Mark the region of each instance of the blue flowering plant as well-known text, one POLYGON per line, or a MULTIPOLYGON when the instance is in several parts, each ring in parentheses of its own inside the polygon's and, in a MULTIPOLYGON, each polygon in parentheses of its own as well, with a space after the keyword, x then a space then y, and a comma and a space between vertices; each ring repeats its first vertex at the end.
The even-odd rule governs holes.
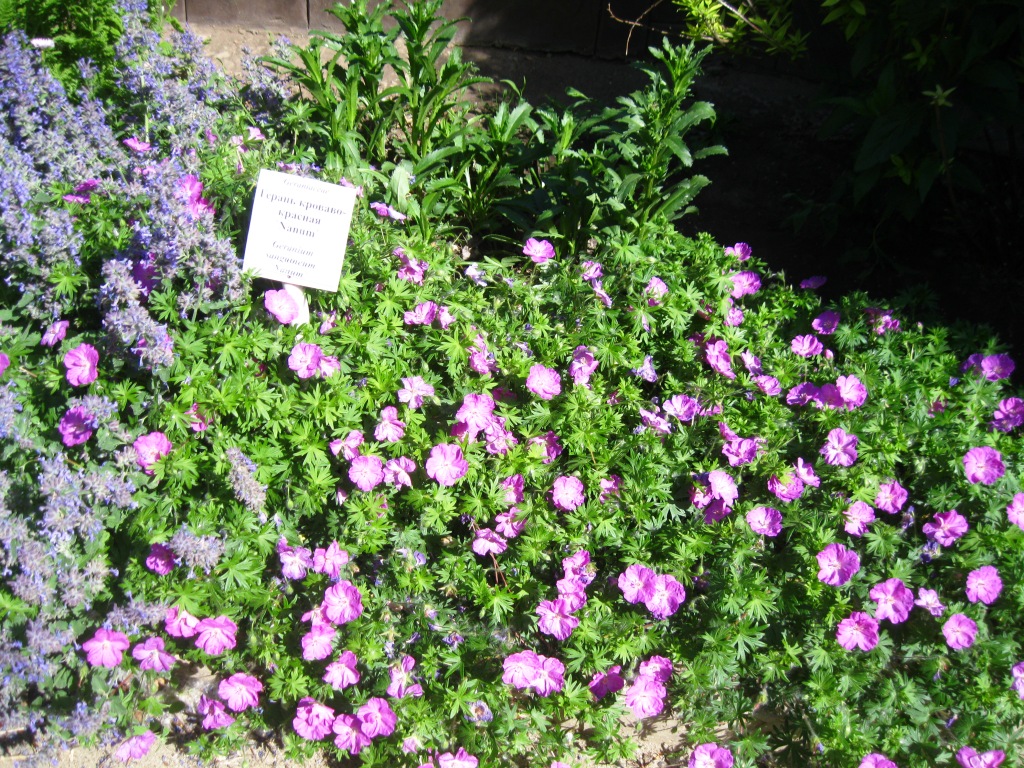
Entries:
MULTIPOLYGON (((509 763, 553 768, 628 760, 658 718, 680 725, 665 757, 688 767, 994 765, 1021 759, 1024 494, 1019 478, 1024 402, 1009 389, 1014 359, 982 331, 916 323, 912 300, 881 308, 861 293, 823 302, 820 276, 794 284, 759 261, 749 245, 683 235, 674 223, 704 181, 635 178, 624 186, 626 166, 656 174, 689 166, 699 152, 638 128, 617 145, 605 120, 564 107, 560 145, 545 144, 553 114, 516 101, 466 122, 452 146, 474 153, 473 172, 422 180, 399 171, 418 159, 397 150, 374 169, 360 144, 341 168, 336 142, 297 127, 313 94, 291 89, 280 68, 234 83, 207 69, 187 35, 170 48, 156 44, 141 5, 122 0, 125 92, 145 86, 135 101, 65 94, 24 35, 7 35, 0 50, 2 144, 0 369, 0 711, 6 748, 107 742, 125 762, 182 733, 201 755, 232 750, 269 731, 296 758, 324 751, 347 764, 458 768, 509 763), (261 167, 356 187, 356 205, 337 291, 307 291, 308 312, 292 290, 242 272, 240 252, 261 167), (481 197, 469 186, 505 160, 510 182, 481 197), (548 154, 521 177, 515 145, 548 154), (595 184, 573 192, 566 167, 595 184)), ((692 50, 664 47, 649 89, 622 106, 682 129, 691 104, 671 82, 697 76, 692 50)))

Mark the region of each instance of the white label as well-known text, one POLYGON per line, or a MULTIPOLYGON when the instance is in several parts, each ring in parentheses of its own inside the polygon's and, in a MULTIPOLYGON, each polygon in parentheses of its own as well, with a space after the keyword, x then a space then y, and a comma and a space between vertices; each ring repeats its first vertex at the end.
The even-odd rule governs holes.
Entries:
POLYGON ((355 202, 355 190, 326 182, 263 169, 257 183, 242 267, 264 278, 332 292, 337 291, 355 202))

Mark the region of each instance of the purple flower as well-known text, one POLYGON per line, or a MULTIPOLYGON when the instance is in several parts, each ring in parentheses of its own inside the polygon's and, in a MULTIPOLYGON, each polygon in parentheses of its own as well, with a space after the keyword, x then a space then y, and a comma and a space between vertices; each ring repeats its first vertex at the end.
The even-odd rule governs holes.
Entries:
POLYGON ((962 768, 997 768, 1005 761, 1005 753, 1001 750, 993 750, 980 754, 972 747, 968 746, 964 746, 957 752, 956 759, 962 768))
POLYGON ((644 604, 656 619, 665 619, 673 615, 685 600, 686 596, 685 589, 672 575, 659 574, 654 577, 649 596, 645 598, 644 604))
POLYGON ((896 514, 900 512, 908 497, 907 491, 900 485, 898 481, 893 480, 880 484, 875 501, 875 506, 880 509, 890 514, 896 514))
POLYGON ((123 144, 133 151, 140 154, 148 152, 151 148, 151 144, 140 140, 137 137, 133 136, 128 139, 123 140, 123 144))
POLYGON ((218 688, 218 694, 228 708, 235 712, 240 712, 252 707, 258 706, 259 700, 259 694, 263 689, 262 683, 255 677, 242 673, 235 673, 228 678, 220 682, 218 688))
POLYGON ((381 419, 376 428, 374 434, 375 439, 381 442, 390 442, 392 443, 400 441, 404 436, 405 423, 398 419, 397 409, 393 406, 387 406, 381 410, 381 419))
POLYGON ((731 274, 730 278, 733 284, 733 288, 730 294, 732 298, 737 299, 747 295, 755 294, 761 287, 760 277, 756 272, 744 271, 731 274))
POLYGON ((398 211, 394 208, 382 202, 374 202, 369 205, 373 211, 382 218, 390 218, 397 221, 403 221, 407 219, 407 216, 398 211))
POLYGON ((121 664, 123 652, 129 648, 130 644, 127 636, 120 632, 101 628, 95 631, 94 636, 82 644, 82 648, 87 654, 87 663, 91 666, 99 666, 111 668, 116 667, 121 664))
POLYGON ((856 376, 851 375, 849 376, 841 376, 837 379, 836 386, 845 407, 849 410, 853 410, 863 405, 867 397, 867 392, 866 388, 863 384, 856 376))
POLYGON ((736 375, 731 368, 731 356, 729 355, 727 342, 723 340, 709 342, 705 347, 705 351, 706 359, 710 367, 718 373, 730 379, 735 379, 736 375))
POLYGON ((363 610, 361 594, 357 587, 347 580, 341 580, 326 590, 322 606, 325 617, 333 623, 339 625, 353 621, 361 615, 363 610))
POLYGON ((402 248, 397 248, 393 250, 393 255, 399 258, 402 265, 395 275, 400 279, 411 282, 417 285, 423 285, 425 274, 428 268, 428 263, 409 256, 402 248))
POLYGON ((987 380, 994 381, 1009 377, 1015 369, 1015 363, 1009 355, 1003 354, 985 356, 980 363, 980 370, 987 380))
POLYGON ((625 704, 630 708, 637 719, 656 716, 660 714, 664 707, 664 700, 667 694, 666 688, 661 682, 645 676, 639 676, 627 690, 624 695, 625 704))
POLYGON ((205 695, 201 695, 200 699, 197 705, 197 711, 199 715, 203 716, 202 727, 205 730, 212 730, 226 727, 234 723, 235 718, 227 713, 223 703, 215 699, 210 699, 205 695))
POLYGON ((70 447, 84 443, 93 435, 93 430, 96 420, 92 413, 83 406, 75 406, 67 411, 61 419, 57 429, 65 446, 70 447))
POLYGON ((569 366, 569 372, 575 385, 589 387, 589 381, 590 377, 596 370, 599 363, 596 359, 592 350, 586 346, 580 345, 575 348, 572 361, 569 366))
POLYGON ((543 435, 532 438, 527 442, 529 446, 537 445, 541 447, 543 451, 544 458, 542 463, 549 464, 553 462, 563 451, 558 435, 554 432, 550 430, 543 435))
POLYGON ((357 668, 357 658, 351 650, 345 650, 339 655, 338 659, 326 666, 323 680, 336 690, 341 690, 359 682, 361 676, 357 668))
POLYGON ((66 370, 67 381, 73 386, 85 386, 91 383, 97 378, 99 353, 92 345, 82 343, 66 353, 63 360, 66 370))
POLYGON ((532 689, 539 695, 544 697, 561 690, 564 685, 564 665, 557 659, 546 657, 529 650, 507 656, 503 663, 503 682, 519 689, 532 689))
POLYGON ((308 548, 289 546, 285 538, 281 537, 277 545, 277 551, 281 561, 282 571, 282 576, 289 579, 304 579, 308 568, 312 568, 312 554, 308 548))
POLYGON ((59 320, 50 324, 41 339, 40 345, 50 347, 57 345, 65 338, 67 330, 69 326, 69 321, 65 320, 59 320))
POLYGON ((827 310, 814 319, 811 324, 813 329, 818 333, 825 335, 831 335, 836 329, 840 320, 840 314, 832 310, 827 310))
POLYGON ((656 575, 651 569, 638 564, 634 564, 627 567, 624 572, 619 575, 617 582, 627 602, 631 603, 646 602, 653 594, 656 575))
POLYGON ((729 256, 733 256, 738 260, 742 262, 750 259, 752 254, 752 249, 747 243, 739 242, 732 246, 726 247, 724 251, 725 255, 729 256))
POLYGON ((646 355, 643 364, 638 368, 631 369, 632 373, 649 383, 657 382, 658 376, 653 364, 653 357, 650 355, 646 355))
POLYGON ((946 547, 950 546, 967 532, 969 526, 967 520, 954 509, 943 513, 935 513, 934 522, 927 522, 922 527, 923 533, 929 538, 934 540, 940 545, 946 547))
POLYGON ((552 501, 557 508, 567 511, 575 510, 584 503, 584 485, 576 476, 560 476, 554 480, 552 495, 552 501))
POLYGON ((751 510, 746 515, 746 520, 751 529, 756 533, 771 537, 775 537, 781 532, 782 526, 782 516, 780 512, 774 508, 759 506, 751 510))
POLYGON ((133 444, 136 455, 136 461, 146 475, 154 475, 152 467, 157 461, 169 454, 173 446, 164 433, 157 431, 138 437, 133 444))
POLYGON ((830 431, 825 444, 820 451, 828 465, 847 467, 852 466, 858 457, 857 446, 859 441, 856 435, 849 434, 839 427, 830 431))
POLYGON ((216 656, 236 646, 237 625, 227 617, 222 615, 215 618, 207 618, 199 621, 196 627, 196 646, 207 653, 216 656))
POLYGON ((506 478, 502 482, 501 486, 505 491, 504 501, 509 504, 514 504, 521 503, 524 499, 524 478, 520 473, 506 478))
POLYGON ((431 301, 418 303, 413 310, 404 312, 404 323, 407 325, 428 325, 432 324, 437 314, 438 307, 437 304, 431 301))
POLYGON ((383 469, 385 483, 395 486, 397 488, 412 486, 411 477, 410 473, 414 472, 416 468, 415 463, 407 457, 402 456, 396 459, 392 459, 388 460, 383 469))
POLYGON ((868 524, 875 520, 874 508, 862 501, 854 501, 845 513, 846 522, 843 529, 848 533, 854 536, 863 536, 867 531, 868 524))
POLYGON ((793 353, 803 357, 809 357, 821 354, 824 348, 818 337, 810 335, 801 335, 794 338, 791 343, 791 349, 793 353))
POLYGON ((1016 493, 1006 510, 1009 522, 1016 525, 1024 531, 1024 493, 1016 493))
POLYGON ((501 536, 489 528, 481 528, 476 531, 475 538, 471 547, 473 552, 481 556, 499 554, 503 552, 507 549, 507 541, 501 536))
POLYGON ((995 412, 991 425, 993 429, 1004 432, 1008 432, 1024 424, 1024 399, 1013 397, 1001 400, 995 412))
POLYGON ((132 736, 123 741, 116 749, 114 755, 117 760, 126 763, 132 760, 141 759, 147 755, 155 742, 156 736, 151 730, 147 730, 141 734, 132 736))
POLYGON ((899 768, 896 764, 885 756, 879 753, 871 753, 864 757, 857 768, 899 768))
POLYGON ((948 646, 954 650, 964 649, 973 645, 977 632, 977 625, 972 619, 961 613, 955 613, 943 625, 942 631, 948 646))
POLYGON ((824 583, 836 587, 845 585, 860 568, 860 560, 857 553, 838 543, 831 543, 816 555, 820 569, 817 578, 824 583))
POLYGON ((306 660, 321 660, 330 656, 333 651, 333 641, 337 634, 336 630, 330 624, 314 622, 310 631, 301 637, 302 658, 306 660))
POLYGON ((760 440, 752 438, 740 438, 727 442, 723 447, 722 452, 729 461, 730 467, 742 466, 751 462, 755 459, 760 451, 760 440))
POLYGON ((785 482, 779 479, 776 475, 772 475, 767 484, 768 490, 782 501, 789 502, 799 499, 802 495, 804 490, 804 482, 794 473, 785 482))
POLYGON ((561 393, 561 385, 560 378, 557 372, 542 365, 537 364, 532 366, 526 381, 526 388, 544 400, 549 400, 561 393))
POLYGON ((704 743, 697 746, 691 754, 687 768, 732 768, 734 761, 733 756, 727 748, 721 747, 716 743, 704 743))
POLYGON ((1011 668, 1011 673, 1013 681, 1011 687, 1018 695, 1021 700, 1024 700, 1024 662, 1019 662, 1011 668))
POLYGON ((497 515, 495 519, 496 523, 495 528, 496 532, 502 536, 508 538, 515 538, 521 533, 525 526, 526 520, 518 518, 522 511, 514 506, 508 510, 497 515))
POLYGON ((664 412, 683 422, 691 422, 698 414, 700 410, 700 403, 695 399, 686 395, 678 394, 668 399, 664 404, 664 412))
POLYGON ((412 670, 416 667, 416 660, 411 656, 407 654, 402 656, 397 667, 392 667, 389 671, 390 682, 387 688, 387 694, 398 699, 409 697, 422 697, 424 692, 421 685, 413 682, 412 670))
POLYGON ((1004 475, 1005 470, 1000 453, 991 447, 983 446, 970 449, 963 457, 963 463, 968 481, 973 484, 981 483, 985 485, 991 485, 1004 475))
POLYGON ((390 735, 394 732, 397 721, 397 716, 390 707, 389 703, 385 699, 378 697, 371 697, 357 712, 357 716, 360 722, 360 730, 371 739, 381 736, 385 737, 390 735))
POLYGON ((150 552, 145 561, 146 567, 158 575, 167 575, 173 570, 175 563, 174 553, 167 545, 160 543, 152 543, 150 552))
POLYGON ((321 360, 323 356, 321 348, 315 344, 301 342, 295 344, 288 359, 288 367, 297 374, 300 379, 309 379, 318 372, 321 360))
POLYGON ((588 260, 583 262, 581 266, 582 268, 581 277, 584 281, 588 281, 600 280, 603 276, 603 267, 600 263, 588 260))
POLYGON ((571 615, 572 611, 567 601, 563 597, 553 601, 541 601, 536 610, 539 619, 538 628, 540 632, 553 636, 558 640, 562 641, 568 638, 581 620, 571 615))
POLYGON ((408 404, 410 409, 417 409, 423 406, 423 397, 433 397, 435 393, 434 387, 424 381, 421 376, 402 378, 403 388, 398 390, 397 397, 400 402, 408 404))
POLYGON ((895 624, 905 622, 914 603, 913 594, 899 578, 891 578, 871 588, 869 595, 876 603, 875 618, 879 621, 888 620, 895 624))
POLYGON ((165 630, 171 637, 186 638, 190 638, 196 635, 199 619, 182 609, 176 607, 172 607, 167 610, 165 618, 165 630))
POLYGON ((352 715, 339 714, 332 724, 332 730, 335 735, 334 744, 338 749, 347 751, 353 755, 357 755, 364 748, 370 745, 370 738, 364 734, 361 728, 361 721, 352 715))
POLYGON ((969 601, 974 603, 979 601, 986 605, 992 604, 1000 594, 1003 585, 997 569, 993 566, 988 565, 972 571, 968 575, 966 583, 966 594, 969 601))
POLYGON ((452 486, 468 472, 468 463, 465 459, 459 446, 451 444, 438 444, 433 447, 426 463, 427 475, 443 486, 452 486))
POLYGON ((438 768, 477 768, 479 762, 476 757, 468 753, 463 747, 459 747, 458 751, 454 754, 450 752, 446 752, 437 756, 437 760, 438 768))
POLYGON ((779 381, 772 376, 762 375, 757 375, 754 380, 759 389, 765 394, 771 396, 778 396, 781 392, 781 385, 779 381))
POLYGON ((299 308, 292 296, 283 290, 267 290, 264 295, 264 306, 274 317, 280 323, 284 325, 291 325, 299 318, 299 308))
POLYGON ((594 697, 599 700, 605 696, 618 691, 624 687, 625 683, 624 679, 621 675, 621 666, 617 665, 612 667, 606 672, 596 672, 589 683, 588 686, 594 697))
POLYGON ((300 737, 308 740, 317 741, 324 738, 332 732, 332 726, 335 719, 335 712, 331 707, 321 704, 311 697, 305 697, 298 702, 296 714, 293 720, 293 728, 300 737))
POLYGON ((870 651, 877 645, 879 638, 878 632, 879 626, 878 622, 865 612, 854 612, 840 622, 837 628, 836 637, 839 644, 846 650, 852 650, 856 648, 865 651, 870 651))
POLYGON ((933 616, 940 617, 946 608, 940 601, 937 591, 924 588, 919 588, 918 597, 914 604, 926 610, 933 616))
POLYGON ((648 297, 648 305, 653 307, 660 305, 660 299, 664 297, 669 291, 667 286, 659 277, 652 277, 645 289, 644 293, 648 297))
POLYGON ((822 287, 827 282, 827 278, 824 276, 813 276, 803 280, 800 284, 800 288, 813 290, 822 287))
POLYGON ((378 457, 370 455, 360 455, 353 458, 348 474, 350 480, 361 490, 365 492, 371 491, 384 480, 383 460, 378 457))
POLYGON ((534 238, 529 238, 526 242, 523 249, 523 254, 529 256, 534 263, 539 264, 543 264, 555 257, 555 251, 553 246, 548 240, 538 240, 534 238))

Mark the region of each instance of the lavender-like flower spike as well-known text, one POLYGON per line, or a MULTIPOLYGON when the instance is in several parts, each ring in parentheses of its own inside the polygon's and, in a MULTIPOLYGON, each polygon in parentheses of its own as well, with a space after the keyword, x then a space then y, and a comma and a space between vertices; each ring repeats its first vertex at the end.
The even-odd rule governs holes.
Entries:
POLYGON ((263 509, 266 499, 266 486, 258 483, 254 477, 258 466, 245 456, 240 449, 234 447, 227 449, 226 454, 231 466, 229 478, 236 497, 241 502, 253 512, 259 512, 263 509))
POLYGON ((190 568, 203 570, 207 575, 217 565, 224 551, 224 540, 214 536, 201 536, 194 533, 183 524, 170 540, 169 545, 177 557, 190 568))
POLYGON ((140 287, 133 277, 131 266, 125 261, 110 260, 103 267, 104 283, 100 290, 100 303, 106 311, 103 322, 105 328, 123 345, 139 356, 140 363, 150 369, 170 366, 174 363, 173 340, 168 333, 166 327, 155 322, 140 302, 140 287))

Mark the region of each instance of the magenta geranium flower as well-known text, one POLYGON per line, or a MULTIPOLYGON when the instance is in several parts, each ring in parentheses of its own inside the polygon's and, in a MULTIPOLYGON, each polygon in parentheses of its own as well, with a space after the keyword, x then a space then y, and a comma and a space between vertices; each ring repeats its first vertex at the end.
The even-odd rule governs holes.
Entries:
POLYGON ((523 254, 529 256, 534 263, 539 264, 544 264, 555 257, 555 251, 553 246, 548 240, 538 240, 534 238, 529 238, 526 242, 523 249, 523 254))
POLYGON ((481 556, 499 554, 503 552, 507 549, 507 541, 499 534, 489 528, 481 528, 476 531, 474 540, 471 546, 472 551, 481 556))
POLYGON ((74 406, 66 411, 58 426, 58 431, 62 438, 62 442, 67 448, 84 443, 93 435, 96 418, 83 406, 74 406))
POLYGON ((66 379, 73 386, 86 386, 97 379, 99 354, 93 346, 83 343, 74 348, 66 353, 63 360, 66 370, 66 379))
POLYGON ((840 622, 837 628, 836 637, 839 644, 846 650, 852 650, 856 648, 865 651, 870 651, 877 645, 879 638, 878 632, 879 626, 878 622, 865 612, 854 612, 840 622))
POLYGON ((963 457, 963 463, 968 481, 973 484, 980 483, 986 485, 991 485, 1004 475, 1005 470, 1000 453, 991 447, 983 446, 970 449, 963 457))
POLYGON ((867 531, 868 525, 875 520, 874 508, 862 501, 854 501, 845 513, 846 522, 843 529, 848 533, 854 536, 863 536, 867 531))
POLYGON ((750 259, 752 254, 752 249, 747 243, 739 242, 732 246, 728 246, 724 250, 725 255, 729 256, 733 256, 738 260, 742 262, 750 259))
POLYGON ((411 656, 405 653, 400 660, 398 666, 392 666, 389 672, 390 681, 386 691, 389 696, 399 699, 410 697, 422 697, 424 692, 422 686, 414 681, 414 676, 412 672, 416 665, 416 660, 411 656))
POLYGON ((688 768, 731 768, 734 764, 734 758, 730 750, 715 743, 703 743, 695 748, 690 757, 688 768))
POLYGON ((664 700, 667 694, 667 689, 661 682, 645 676, 639 676, 627 690, 624 695, 625 704, 632 710, 634 716, 638 719, 657 716, 661 713, 664 707, 664 700))
POLYGON ((943 625, 942 631, 948 646, 954 650, 964 649, 973 645, 977 632, 977 625, 972 619, 961 613, 955 613, 943 625))
POLYGON ((569 371, 574 383, 578 386, 584 386, 589 387, 589 380, 591 376, 597 369, 599 362, 595 357, 593 351, 585 346, 581 345, 576 347, 573 353, 573 358, 569 366, 569 371))
POLYGON ((202 726, 203 730, 212 730, 226 727, 235 722, 235 718, 227 713, 224 703, 214 699, 210 699, 205 695, 201 695, 197 707, 197 713, 203 717, 202 726))
POLYGON ((459 446, 451 444, 438 444, 433 447, 425 465, 428 476, 443 486, 451 486, 467 474, 469 466, 459 446))
POLYGON ((552 492, 552 501, 557 508, 567 511, 571 511, 584 504, 584 485, 576 476, 560 476, 554 480, 552 492))
POLYGON ((549 400, 561 393, 560 375, 555 371, 539 364, 534 364, 531 368, 526 381, 527 389, 544 400, 549 400))
POLYGON ((172 607, 167 610, 165 618, 165 630, 171 637, 186 638, 186 639, 195 636, 199 622, 198 618, 190 614, 186 611, 177 607, 172 607))
POLYGON ((382 218, 389 218, 396 221, 403 221, 407 219, 407 216, 391 206, 383 202, 371 202, 370 207, 376 214, 382 218))
POLYGON ((318 373, 323 356, 321 348, 315 344, 301 342, 295 344, 288 359, 288 367, 301 379, 309 379, 318 373))
POLYGON ((1008 505, 1006 511, 1009 522, 1016 525, 1024 531, 1024 493, 1017 493, 1008 505))
POLYGON ((352 715, 339 714, 332 724, 332 730, 335 735, 334 743, 337 748, 348 752, 353 755, 359 754, 362 749, 370 745, 370 738, 361 731, 361 721, 352 715))
POLYGON ((335 715, 334 711, 331 707, 321 704, 311 697, 305 697, 298 702, 296 714, 293 720, 293 728, 300 737, 308 740, 317 741, 324 738, 331 733, 335 715))
POLYGON ((222 615, 215 618, 209 618, 199 621, 196 627, 196 646, 211 655, 217 655, 236 646, 237 625, 227 617, 222 615))
POLYGON ((540 664, 540 656, 531 649, 508 655, 503 662, 503 673, 502 682, 521 690, 530 687, 536 667, 540 664))
POLYGON ((171 443, 163 432, 155 431, 139 437, 132 443, 136 454, 136 461, 146 475, 154 474, 152 467, 157 461, 169 454, 173 447, 171 443))
POLYGON ((314 552, 312 569, 317 573, 325 574, 332 579, 337 579, 340 574, 341 567, 348 563, 350 559, 349 554, 341 548, 337 541, 333 541, 327 548, 316 548, 314 552))
POLYGON ((361 675, 357 668, 357 658, 351 650, 344 650, 337 659, 326 666, 323 680, 336 690, 341 690, 359 682, 361 675))
POLYGON ((885 483, 881 483, 875 501, 875 506, 880 509, 890 514, 896 514, 900 512, 908 497, 907 491, 897 481, 893 480, 885 483))
POLYGON ((536 666, 535 671, 530 687, 536 692, 538 696, 545 697, 562 690, 564 686, 564 665, 559 659, 538 655, 540 663, 536 666))
POLYGON ((155 735, 150 729, 144 732, 130 737, 124 740, 116 749, 114 755, 117 760, 125 763, 145 757, 150 751, 156 739, 155 735))
POLYGON ((165 651, 164 639, 154 636, 135 646, 132 650, 132 657, 139 662, 140 669, 162 672, 169 671, 176 661, 175 657, 165 651))
POLYGON ((374 435, 375 439, 381 442, 398 442, 404 437, 405 423, 398 419, 397 409, 393 406, 388 406, 382 409, 380 421, 375 429, 374 435))
POLYGON ((587 686, 598 701, 605 696, 618 691, 624 687, 625 681, 621 674, 621 666, 617 665, 607 670, 607 672, 595 672, 587 686))
POLYGON ((857 768, 899 768, 896 764, 885 756, 879 753, 871 753, 864 757, 857 768))
POLYGON ((684 587, 673 576, 665 574, 658 574, 654 577, 649 596, 644 600, 644 604, 656 619, 665 619, 673 615, 681 604, 685 601, 686 595, 684 587))
POLYGON ((831 586, 842 586, 849 582, 853 575, 859 571, 860 567, 859 555, 855 552, 838 543, 831 543, 816 555, 820 568, 817 579, 831 586))
POLYGON ((758 273, 747 271, 733 273, 730 277, 733 284, 733 288, 730 294, 732 298, 737 299, 747 295, 755 294, 761 288, 761 281, 758 273))
POLYGON ((943 513, 935 513, 933 522, 927 522, 922 526, 922 530, 925 535, 934 540, 939 544, 946 547, 950 546, 967 532, 969 527, 967 520, 954 509, 943 513))
POLYGON ((396 277, 401 280, 411 282, 417 285, 423 285, 425 274, 428 268, 428 263, 408 255, 401 247, 394 249, 393 255, 399 258, 402 266, 397 270, 396 277))
POLYGON ((836 329, 840 320, 840 314, 832 310, 826 310, 812 321, 812 328, 818 333, 825 335, 831 335, 836 329))
POLYGON ((1009 355, 1003 354, 984 356, 979 365, 982 374, 990 381, 997 381, 1004 378, 1008 378, 1012 374, 1015 369, 1015 363, 1009 355))
POLYGON ((627 567, 624 572, 619 575, 617 582, 627 602, 631 603, 646 602, 653 594, 656 574, 650 569, 637 563, 627 567))
POLYGON ((757 375, 754 380, 759 389, 765 394, 771 396, 778 396, 781 392, 781 384, 777 379, 771 376, 763 375, 757 375))
POLYGON ((122 660, 123 652, 129 648, 130 644, 127 636, 120 632, 101 628, 95 631, 94 636, 82 644, 82 648, 87 652, 87 663, 91 666, 99 666, 111 668, 118 666, 122 660))
POLYGON ((361 455, 353 458, 348 474, 351 481, 361 490, 365 492, 371 491, 384 480, 384 462, 379 457, 371 455, 361 455))
POLYGON ((326 590, 322 606, 325 617, 334 624, 343 624, 353 621, 361 615, 363 610, 361 594, 358 588, 347 580, 341 580, 326 590))
POLYGON ((869 595, 876 603, 875 619, 879 621, 888 620, 895 624, 905 622, 914 603, 913 594, 899 578, 891 578, 871 588, 869 595))
POLYGON ((782 501, 789 502, 799 499, 802 495, 805 487, 803 482, 795 473, 784 480, 780 480, 776 475, 772 475, 767 484, 768 490, 782 501))
POLYGON ((52 347, 60 343, 65 337, 70 323, 66 320, 58 320, 50 324, 40 340, 40 345, 50 347, 52 347))
POLYGON ((411 478, 411 474, 416 468, 415 462, 408 458, 403 456, 396 459, 391 459, 384 465, 384 480, 387 484, 395 486, 397 488, 412 486, 411 478))
POLYGON ((299 318, 299 307, 292 296, 283 290, 267 290, 264 295, 264 305, 268 312, 281 324, 291 325, 299 318))
POLYGON ((230 710, 240 712, 251 707, 258 707, 259 694, 263 689, 262 683, 255 677, 242 673, 236 673, 219 683, 218 694, 230 710))
POLYGON ((281 537, 277 545, 277 552, 281 561, 281 567, 282 576, 289 579, 303 579, 306 575, 306 571, 312 567, 313 563, 311 550, 302 546, 296 547, 288 545, 285 538, 281 537))
POLYGON ((941 602, 939 597, 937 591, 924 588, 919 588, 918 593, 918 597, 914 604, 926 610, 933 616, 940 617, 946 608, 941 602))
POLYGON ((477 758, 466 751, 464 747, 459 747, 456 753, 446 752, 437 756, 437 760, 438 768, 477 768, 479 762, 477 758))
POLYGON ((559 641, 567 639, 579 624, 580 620, 571 615, 572 611, 568 602, 563 597, 553 601, 546 600, 539 603, 536 612, 539 618, 538 627, 540 632, 553 636, 559 641))
POLYGON ((827 281, 827 277, 818 275, 803 279, 799 285, 802 289, 809 290, 813 290, 822 287, 827 281))
POLYGON ((435 393, 434 387, 426 382, 419 376, 402 378, 403 388, 398 390, 397 395, 399 402, 406 403, 412 409, 419 409, 423 404, 424 397, 432 397, 435 393))
POLYGON ((155 543, 151 545, 150 552, 145 561, 145 564, 148 569, 159 575, 167 575, 173 570, 175 563, 175 559, 173 551, 167 545, 159 543, 155 543))
POLYGON ((995 412, 990 426, 997 431, 1008 432, 1024 424, 1024 399, 1012 397, 1000 401, 995 412))
POLYGON ((323 660, 333 653, 333 641, 337 634, 336 630, 329 624, 314 622, 310 631, 301 637, 302 658, 306 660, 323 660))
POLYGON ((357 710, 357 717, 360 722, 360 730, 371 739, 389 736, 394 732, 397 721, 397 716, 385 699, 378 697, 372 697, 357 710))
POLYGON ((705 347, 705 353, 706 359, 710 367, 718 373, 730 379, 736 379, 736 374, 732 371, 731 364, 731 357, 728 350, 727 342, 723 340, 709 342, 705 347))
POLYGON ((983 753, 978 753, 977 750, 969 746, 964 746, 957 752, 956 759, 962 768, 997 768, 1005 761, 1005 753, 1001 750, 993 750, 983 753))
POLYGON ((780 512, 774 508, 759 506, 751 510, 746 515, 746 520, 751 529, 756 533, 771 537, 775 537, 781 532, 782 526, 782 516, 780 512))
POLYGON ((809 357, 821 354, 824 349, 823 345, 817 337, 812 334, 796 336, 791 343, 791 349, 793 353, 803 357, 809 357))
POLYGON ((973 603, 978 602, 988 605, 992 604, 998 597, 1002 589, 1003 584, 998 571, 994 566, 988 565, 972 571, 968 575, 966 583, 966 594, 969 601, 973 603))
POLYGON ((819 450, 828 465, 848 467, 853 465, 858 457, 857 448, 859 440, 856 435, 850 434, 838 427, 829 432, 825 445, 819 450))

